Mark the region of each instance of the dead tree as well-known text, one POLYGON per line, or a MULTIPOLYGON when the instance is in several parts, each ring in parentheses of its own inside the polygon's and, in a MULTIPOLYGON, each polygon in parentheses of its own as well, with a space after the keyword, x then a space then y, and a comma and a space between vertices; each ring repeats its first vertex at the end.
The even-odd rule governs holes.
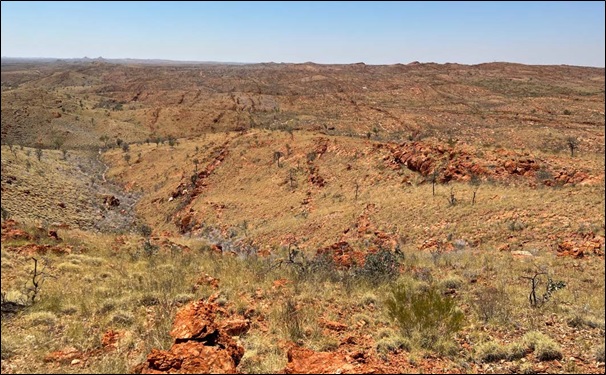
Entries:
POLYGON ((278 168, 281 168, 280 159, 283 155, 283 153, 279 151, 275 151, 273 155, 273 159, 277 164, 278 168))

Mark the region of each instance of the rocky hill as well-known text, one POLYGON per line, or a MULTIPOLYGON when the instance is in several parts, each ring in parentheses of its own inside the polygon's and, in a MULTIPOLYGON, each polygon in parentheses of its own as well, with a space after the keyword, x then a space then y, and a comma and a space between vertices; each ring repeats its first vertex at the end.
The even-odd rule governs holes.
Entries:
POLYGON ((238 65, 119 62, 103 61, 2 61, 2 82, 2 372, 85 372, 395 373, 418 372, 445 373, 604 373, 604 258, 605 164, 604 69, 495 63, 470 66, 454 64, 363 65, 273 64, 238 65))

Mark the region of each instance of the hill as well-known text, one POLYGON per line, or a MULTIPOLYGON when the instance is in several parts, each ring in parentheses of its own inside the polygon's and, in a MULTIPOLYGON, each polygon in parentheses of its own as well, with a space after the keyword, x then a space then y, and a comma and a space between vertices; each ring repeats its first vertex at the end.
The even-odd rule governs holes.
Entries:
POLYGON ((365 65, 273 64, 227 65, 95 61, 2 62, 2 372, 212 372, 431 373, 562 372, 604 373, 604 246, 605 176, 604 69, 567 66, 532 66, 504 63, 468 65, 451 64, 365 65))

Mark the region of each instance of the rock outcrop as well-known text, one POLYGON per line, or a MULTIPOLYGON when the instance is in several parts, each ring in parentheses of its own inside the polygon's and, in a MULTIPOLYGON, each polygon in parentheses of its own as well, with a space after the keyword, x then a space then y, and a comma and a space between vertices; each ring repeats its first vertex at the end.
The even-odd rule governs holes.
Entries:
POLYGON ((145 362, 135 367, 134 373, 237 373, 236 368, 244 354, 244 348, 234 341, 231 335, 240 335, 248 331, 250 326, 248 321, 243 319, 237 319, 217 320, 217 314, 224 311, 211 301, 199 300, 188 304, 178 311, 170 334, 174 339, 174 343, 169 351, 154 349, 149 353, 145 362))

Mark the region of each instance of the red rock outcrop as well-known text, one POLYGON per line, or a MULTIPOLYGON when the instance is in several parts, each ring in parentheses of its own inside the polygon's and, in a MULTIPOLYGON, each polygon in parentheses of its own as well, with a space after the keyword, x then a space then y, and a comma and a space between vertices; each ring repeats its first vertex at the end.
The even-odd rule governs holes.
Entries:
POLYGON ((217 314, 222 311, 214 302, 199 300, 188 304, 178 311, 170 334, 175 340, 169 351, 154 349, 150 352, 145 362, 135 367, 134 372, 139 373, 237 373, 236 368, 244 353, 244 349, 233 340, 231 335, 239 335, 245 333, 250 327, 248 321, 241 319, 218 321, 217 314))
MULTIPOLYGON (((386 145, 391 154, 383 158, 394 169, 399 169, 403 166, 428 178, 432 178, 434 171, 437 182, 444 183, 451 181, 470 181, 473 176, 488 178, 504 179, 515 176, 531 179, 531 184, 535 184, 536 172, 543 168, 549 173, 549 169, 542 160, 533 158, 527 154, 519 154, 511 151, 499 150, 492 152, 485 151, 480 155, 468 146, 460 145, 453 146, 421 142, 420 141, 398 145, 386 145)), ((591 180, 591 176, 584 172, 575 169, 569 170, 565 168, 553 173, 553 178, 544 179, 542 183, 548 186, 583 183, 591 180)))
POLYGON ((21 240, 30 240, 31 238, 30 234, 18 228, 17 227, 17 221, 10 219, 4 221, 1 225, 1 237, 2 241, 21 240))
POLYGON ((587 236, 582 239, 567 239, 557 244, 557 256, 570 256, 574 258, 582 258, 587 255, 604 255, 604 249, 605 240, 603 236, 596 235, 592 236, 587 236))
POLYGON ((346 269, 356 265, 362 266, 365 261, 366 253, 360 251, 354 250, 348 242, 344 241, 341 241, 317 250, 317 256, 330 256, 338 269, 346 269))
POLYGON ((16 252, 20 254, 31 256, 32 255, 44 255, 50 252, 59 255, 66 254, 70 254, 72 250, 70 247, 66 247, 46 245, 28 244, 21 246, 11 246, 6 248, 7 251, 16 252))
POLYGON ((344 374, 348 373, 353 374, 376 373, 400 373, 399 368, 387 366, 369 357, 363 352, 359 351, 351 352, 316 352, 310 349, 295 346, 290 348, 287 352, 288 364, 282 371, 287 374, 344 374))

